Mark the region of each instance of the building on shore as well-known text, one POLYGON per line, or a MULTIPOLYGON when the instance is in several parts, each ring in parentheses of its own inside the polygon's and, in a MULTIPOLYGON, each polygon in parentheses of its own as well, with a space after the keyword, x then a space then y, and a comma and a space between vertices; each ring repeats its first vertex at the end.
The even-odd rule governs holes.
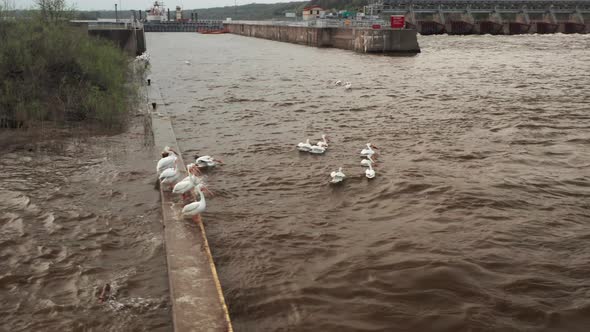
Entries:
POLYGON ((326 13, 324 9, 322 7, 318 6, 309 6, 311 7, 306 7, 304 8, 302 13, 302 17, 304 21, 317 19, 324 18, 326 13))

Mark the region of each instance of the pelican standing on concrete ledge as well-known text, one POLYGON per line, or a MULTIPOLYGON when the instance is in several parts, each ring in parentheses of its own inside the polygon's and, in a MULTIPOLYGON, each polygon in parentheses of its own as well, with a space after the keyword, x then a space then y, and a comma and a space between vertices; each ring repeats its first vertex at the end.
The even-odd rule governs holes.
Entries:
POLYGON ((200 174, 195 164, 189 164, 187 167, 188 176, 174 186, 172 193, 177 194, 182 194, 183 199, 185 199, 192 189, 196 186, 202 183, 202 179, 196 176, 200 174))
POLYGON ((210 193, 206 187, 202 184, 198 184, 195 188, 195 193, 199 196, 199 200, 192 203, 186 205, 182 210, 182 215, 185 217, 192 217, 195 222, 201 222, 200 214, 205 211, 206 207, 206 200, 204 195, 203 190, 210 193))
POLYGON ((178 171, 177 167, 178 159, 176 159, 174 163, 174 168, 168 168, 162 171, 162 172, 159 177, 160 183, 163 185, 169 185, 169 190, 172 190, 172 186, 177 179, 179 178, 180 174, 178 171))
POLYGON ((173 150, 170 147, 166 146, 163 151, 162 154, 162 158, 158 161, 157 166, 157 172, 159 176, 165 169, 171 168, 175 168, 176 161, 178 154, 173 150))

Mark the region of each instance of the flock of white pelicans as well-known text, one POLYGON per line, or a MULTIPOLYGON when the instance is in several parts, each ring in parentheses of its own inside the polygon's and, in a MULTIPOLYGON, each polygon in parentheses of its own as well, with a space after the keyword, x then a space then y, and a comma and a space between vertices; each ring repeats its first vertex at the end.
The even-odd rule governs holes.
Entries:
POLYGON ((188 176, 179 181, 181 174, 178 168, 179 158, 178 154, 169 147, 165 147, 162 153, 162 157, 157 164, 157 171, 160 184, 165 189, 171 190, 173 194, 182 195, 183 201, 191 197, 193 192, 198 200, 185 205, 182 210, 183 217, 192 217, 200 222, 200 215, 206 208, 206 199, 204 193, 213 194, 207 188, 204 183, 201 174, 201 169, 210 168, 214 167, 223 163, 222 161, 209 156, 196 156, 195 162, 186 166, 188 176))
MULTIPOLYGON (((177 152, 166 146, 162 152, 162 157, 157 163, 157 173, 160 184, 164 190, 170 190, 173 194, 182 195, 183 201, 192 198, 193 192, 196 200, 185 205, 182 210, 182 216, 194 218, 196 221, 200 221, 200 214, 206 210, 206 200, 205 193, 212 195, 211 191, 205 185, 201 174, 201 170, 215 167, 224 163, 222 161, 211 156, 196 156, 194 163, 187 164, 186 168, 188 176, 180 180, 182 172, 178 169, 179 157, 177 152)), ((360 165, 367 168, 364 175, 369 179, 373 179, 376 175, 373 166, 376 147, 370 143, 367 143, 365 148, 361 150, 360 155, 362 159, 360 165)), ((322 154, 326 152, 329 146, 327 136, 322 134, 322 139, 313 146, 308 138, 305 143, 300 143, 296 146, 299 151, 317 154, 322 154)), ((343 181, 346 177, 341 167, 336 171, 331 172, 330 176, 331 178, 330 183, 335 184, 343 181)))
MULTIPOLYGON (((376 173, 372 165, 375 163, 376 151, 377 147, 371 143, 367 143, 365 148, 361 149, 360 155, 362 159, 360 165, 367 168, 365 171, 365 176, 369 179, 375 179, 376 173)), ((307 152, 314 154, 323 154, 328 148, 329 144, 326 135, 322 135, 322 139, 312 146, 308 138, 305 143, 301 142, 297 146, 298 151, 307 152)), ((339 169, 330 173, 331 178, 330 183, 334 184, 342 182, 346 177, 340 166, 339 169)))
MULTIPOLYGON (((204 193, 213 194, 207 188, 204 183, 201 174, 201 169, 212 168, 224 163, 220 160, 216 159, 211 156, 196 156, 195 162, 191 163, 186 166, 187 176, 180 180, 182 172, 178 170, 179 157, 178 153, 166 145, 162 153, 162 157, 157 163, 157 172, 160 184, 164 190, 171 190, 173 194, 182 195, 183 201, 192 197, 193 192, 196 200, 185 205, 182 210, 182 217, 191 217, 200 222, 200 214, 206 210, 206 198, 204 193)), ((375 178, 376 174, 373 168, 374 160, 376 153, 373 149, 377 149, 373 144, 367 143, 360 153, 361 159, 361 166, 366 167, 365 176, 369 179, 375 178)), ((326 135, 322 135, 322 139, 313 146, 308 138, 305 143, 299 143, 296 148, 300 151, 315 154, 324 154, 327 150, 329 145, 326 135)), ((331 178, 330 183, 335 184, 343 181, 346 177, 341 167, 336 171, 331 172, 330 176, 331 178)), ((339 80, 333 83, 337 86, 344 86, 345 90, 350 90, 353 85, 349 82, 343 82, 339 80)), ((137 57, 137 60, 149 62, 149 54, 145 53, 137 57)), ((190 66, 190 61, 186 60, 185 63, 190 66)))

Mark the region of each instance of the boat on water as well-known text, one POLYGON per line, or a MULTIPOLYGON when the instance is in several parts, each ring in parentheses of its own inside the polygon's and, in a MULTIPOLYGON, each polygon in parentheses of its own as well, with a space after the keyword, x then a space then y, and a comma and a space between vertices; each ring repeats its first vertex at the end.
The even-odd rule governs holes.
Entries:
POLYGON ((167 19, 166 11, 164 5, 164 3, 160 1, 154 1, 154 2, 151 8, 147 10, 146 21, 148 23, 154 23, 165 22, 169 19, 167 19))

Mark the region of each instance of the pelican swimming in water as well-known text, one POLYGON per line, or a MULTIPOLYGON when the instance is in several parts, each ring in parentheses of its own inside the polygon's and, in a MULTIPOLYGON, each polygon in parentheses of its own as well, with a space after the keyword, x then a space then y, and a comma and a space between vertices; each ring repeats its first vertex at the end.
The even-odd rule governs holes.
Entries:
POLYGON ((350 82, 346 82, 344 86, 346 90, 348 90, 352 89, 352 84, 350 82))
POLYGON ((308 138, 305 143, 300 143, 297 145, 297 149, 300 151, 307 152, 311 151, 312 147, 308 138))
POLYGON ((373 155, 369 155, 368 157, 367 155, 367 159, 362 159, 360 163, 362 167, 369 167, 369 165, 372 165, 375 161, 372 156, 373 155))
POLYGON ((369 168, 365 170, 365 176, 369 179, 373 179, 376 175, 375 171, 372 166, 372 162, 371 164, 370 162, 368 166, 369 168))
POLYGON ((171 168, 175 168, 175 166, 177 158, 177 153, 173 150, 170 147, 166 146, 163 151, 162 154, 162 158, 158 161, 157 166, 157 172, 159 176, 165 169, 171 168))
POLYGON ((337 183, 341 182, 345 179, 346 175, 342 172, 342 167, 339 167, 338 171, 331 172, 330 177, 331 175, 331 183, 337 183))
POLYGON ((318 146, 326 148, 328 147, 328 141, 326 135, 322 135, 322 140, 319 141, 315 144, 318 146))
POLYGON ((184 206, 182 210, 182 215, 185 217, 192 217, 195 222, 201 222, 200 214, 205 211, 206 207, 206 200, 203 191, 210 193, 204 184, 198 184, 194 189, 198 197, 199 195, 199 200, 191 203, 184 206))
POLYGON ((322 154, 326 151, 326 147, 324 147, 317 145, 313 145, 310 150, 309 152, 313 154, 322 154))
POLYGON ((187 65, 191 65, 191 62, 188 60, 186 60, 185 63, 187 65))
POLYGON ((195 158, 196 158, 195 162, 197 167, 200 168, 214 167, 218 165, 223 163, 222 161, 214 158, 214 157, 206 155, 207 156, 200 156, 196 155, 195 158))
POLYGON ((373 156, 376 152, 372 149, 376 149, 378 148, 370 143, 368 143, 366 144, 367 148, 362 149, 360 155, 362 156, 360 157, 364 157, 373 156))
POLYGON ((342 81, 340 80, 336 80, 334 84, 337 86, 341 86, 342 85, 342 81))

